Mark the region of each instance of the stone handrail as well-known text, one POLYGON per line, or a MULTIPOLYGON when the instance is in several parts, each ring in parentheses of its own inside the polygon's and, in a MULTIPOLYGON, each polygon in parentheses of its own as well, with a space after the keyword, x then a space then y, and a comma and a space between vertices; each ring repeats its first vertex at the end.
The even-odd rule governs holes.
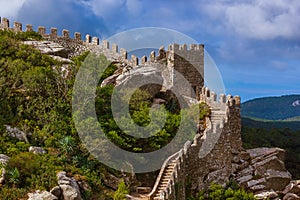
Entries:
POLYGON ((155 191, 156 193, 160 182, 162 178, 162 176, 166 168, 171 162, 172 161, 177 157, 178 157, 179 154, 181 150, 177 152, 167 158, 164 162, 162 166, 159 174, 154 185, 152 190, 148 196, 151 196, 155 194, 155 191))

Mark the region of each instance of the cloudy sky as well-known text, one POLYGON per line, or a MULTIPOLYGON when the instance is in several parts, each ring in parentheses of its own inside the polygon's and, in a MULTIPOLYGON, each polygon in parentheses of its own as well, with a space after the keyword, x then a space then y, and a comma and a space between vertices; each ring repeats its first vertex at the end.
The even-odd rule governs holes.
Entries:
POLYGON ((223 78, 227 93, 234 95, 240 95, 244 101, 253 98, 265 96, 275 96, 289 94, 300 94, 300 0, 244 0, 240 1, 226 0, 130 0, 50 0, 46 1, 38 0, 0 0, 0 16, 8 17, 9 19, 31 24, 36 28, 40 25, 46 26, 49 30, 52 26, 61 29, 66 28, 72 32, 79 31, 84 35, 88 34, 102 38, 107 38, 113 35, 133 28, 150 27, 161 27, 176 30, 189 36, 200 43, 204 43, 207 50, 217 65, 223 78))

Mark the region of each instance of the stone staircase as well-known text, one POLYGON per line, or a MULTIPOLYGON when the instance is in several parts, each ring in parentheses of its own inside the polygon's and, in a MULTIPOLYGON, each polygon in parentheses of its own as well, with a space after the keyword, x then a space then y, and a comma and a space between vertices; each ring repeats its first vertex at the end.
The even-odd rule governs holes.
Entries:
POLYGON ((163 175, 159 183, 157 191, 155 192, 153 196, 154 196, 153 200, 159 200, 161 199, 160 194, 166 189, 171 178, 171 177, 176 165, 176 161, 174 160, 172 160, 167 166, 164 171, 163 174, 163 175))
MULTIPOLYGON (((176 170, 180 155, 180 152, 176 153, 178 154, 177 156, 173 156, 173 159, 169 158, 169 162, 168 160, 164 161, 169 163, 168 164, 162 167, 160 174, 157 179, 157 181, 158 185, 154 186, 152 193, 149 194, 149 199, 152 200, 156 200, 169 199, 164 197, 165 191, 170 187, 170 183, 172 185, 170 182, 174 176, 176 170)), ((220 131, 219 129, 223 127, 226 117, 226 111, 224 111, 220 108, 211 108, 210 123, 210 127, 206 128, 209 130, 206 130, 207 134, 217 132, 215 131, 220 131)), ((189 148, 190 148, 194 147, 193 143, 189 148)))

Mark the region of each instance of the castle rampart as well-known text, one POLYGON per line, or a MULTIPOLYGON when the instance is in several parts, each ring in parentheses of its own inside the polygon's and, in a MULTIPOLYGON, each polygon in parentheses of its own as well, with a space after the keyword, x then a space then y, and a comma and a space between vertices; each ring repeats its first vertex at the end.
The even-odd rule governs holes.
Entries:
MULTIPOLYGON (((232 161, 234 157, 234 153, 242 149, 242 144, 240 136, 240 131, 241 127, 240 120, 240 109, 239 104, 240 96, 233 97, 229 94, 227 97, 223 94, 220 95, 219 101, 217 101, 217 96, 207 88, 203 88, 201 95, 201 102, 205 102, 211 106, 212 110, 211 117, 207 121, 207 127, 203 134, 197 134, 192 142, 187 141, 181 150, 169 157, 164 163, 152 191, 147 197, 152 200, 167 199, 172 200, 181 199, 185 199, 191 194, 195 195, 198 191, 208 187, 211 181, 223 184, 229 181, 229 177, 235 169, 232 166, 232 161)), ((129 195, 127 199, 132 199, 129 195)))

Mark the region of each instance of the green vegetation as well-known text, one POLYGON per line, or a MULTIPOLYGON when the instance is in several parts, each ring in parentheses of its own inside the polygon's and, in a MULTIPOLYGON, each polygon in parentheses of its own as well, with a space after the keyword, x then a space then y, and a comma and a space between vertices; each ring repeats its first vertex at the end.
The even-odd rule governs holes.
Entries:
MULTIPOLYGON (((87 52, 72 59, 73 63, 68 66, 67 72, 62 73, 62 63, 28 46, 21 43, 25 40, 38 40, 43 38, 35 32, 17 33, 9 31, 0 31, 0 153, 11 157, 6 167, 7 175, 6 183, 0 186, 0 199, 18 199, 27 197, 27 193, 36 190, 48 190, 57 185, 56 173, 63 170, 76 179, 87 182, 91 187, 91 191, 86 191, 82 194, 85 199, 122 199, 129 189, 122 181, 116 193, 105 185, 103 180, 109 173, 121 178, 120 173, 103 165, 90 154, 81 142, 76 130, 72 117, 72 90, 77 72, 86 57, 92 55, 87 52), (9 125, 16 127, 25 132, 26 141, 21 141, 10 136, 3 125, 9 125), (43 147, 47 152, 42 155, 38 155, 28 152, 28 146, 36 146, 43 147)), ((121 117, 121 123, 132 126, 128 121, 131 117, 133 121, 141 126, 147 126, 153 118, 158 121, 164 120, 162 112, 166 111, 166 122, 162 129, 158 129, 155 125, 149 127, 151 135, 150 139, 141 139, 130 136, 119 129, 112 115, 111 108, 111 95, 115 86, 111 85, 102 88, 99 83, 96 90, 95 107, 99 121, 107 137, 117 145, 129 151, 136 152, 150 152, 166 145, 175 135, 181 121, 186 121, 187 129, 193 120, 182 120, 195 114, 179 108, 177 98, 172 98, 166 105, 162 105, 156 112, 151 112, 152 100, 160 95, 152 96, 146 91, 136 90, 130 100, 130 115, 121 117)), ((100 82, 113 73, 118 68, 111 63, 101 77, 100 82)), ((209 108, 204 104, 200 105, 201 112, 197 119, 202 119, 209 114, 209 108)), ((108 62, 104 56, 99 56, 100 61, 108 62)), ((192 138, 195 133, 186 131, 187 135, 192 138)), ((103 146, 103 151, 110 151, 103 146)), ((96 65, 99 60, 94 60, 96 65)))
POLYGON ((288 96, 274 97, 270 97, 260 98, 248 101, 242 104, 242 116, 256 119, 273 120, 285 120, 289 119, 290 121, 290 118, 299 119, 300 114, 300 106, 293 106, 293 103, 298 100, 300 100, 300 95, 286 95, 288 96))
POLYGON ((117 200, 126 200, 126 195, 129 194, 128 186, 126 186, 125 182, 122 180, 121 180, 118 186, 118 188, 114 194, 114 198, 112 199, 117 200))
POLYGON ((16 33, 8 31, 0 31, 0 134, 0 153, 11 157, 6 167, 7 175, 5 184, 1 186, 0 195, 0 199, 18 199, 27 197, 27 193, 36 190, 48 190, 57 185, 56 172, 63 170, 75 177, 79 177, 91 186, 92 191, 85 191, 83 196, 96 199, 112 199, 113 191, 103 185, 102 179, 106 174, 111 173, 117 176, 120 174, 104 166, 91 156, 82 145, 77 134, 72 120, 71 109, 71 97, 72 89, 78 67, 87 55, 87 54, 74 58, 74 64, 69 66, 69 74, 65 78, 62 74, 61 69, 62 64, 48 56, 43 54, 29 46, 23 45, 20 40, 41 39, 41 36, 33 32, 21 33, 16 33), (9 136, 4 127, 7 124, 19 128, 25 132, 28 142, 23 142, 9 136), (43 155, 36 155, 28 152, 28 146, 39 146, 44 147, 47 153, 43 155))
POLYGON ((235 183, 230 183, 226 185, 226 187, 221 186, 223 185, 217 185, 219 184, 212 183, 210 187, 207 191, 201 191, 196 198, 190 198, 187 200, 255 200, 254 195, 251 193, 247 192, 243 189, 239 188, 237 184, 235 183))
POLYGON ((294 131, 300 130, 300 125, 299 121, 283 120, 263 120, 255 119, 244 117, 242 117, 242 120, 243 126, 255 128, 263 128, 267 130, 278 129, 283 129, 288 128, 294 131))

